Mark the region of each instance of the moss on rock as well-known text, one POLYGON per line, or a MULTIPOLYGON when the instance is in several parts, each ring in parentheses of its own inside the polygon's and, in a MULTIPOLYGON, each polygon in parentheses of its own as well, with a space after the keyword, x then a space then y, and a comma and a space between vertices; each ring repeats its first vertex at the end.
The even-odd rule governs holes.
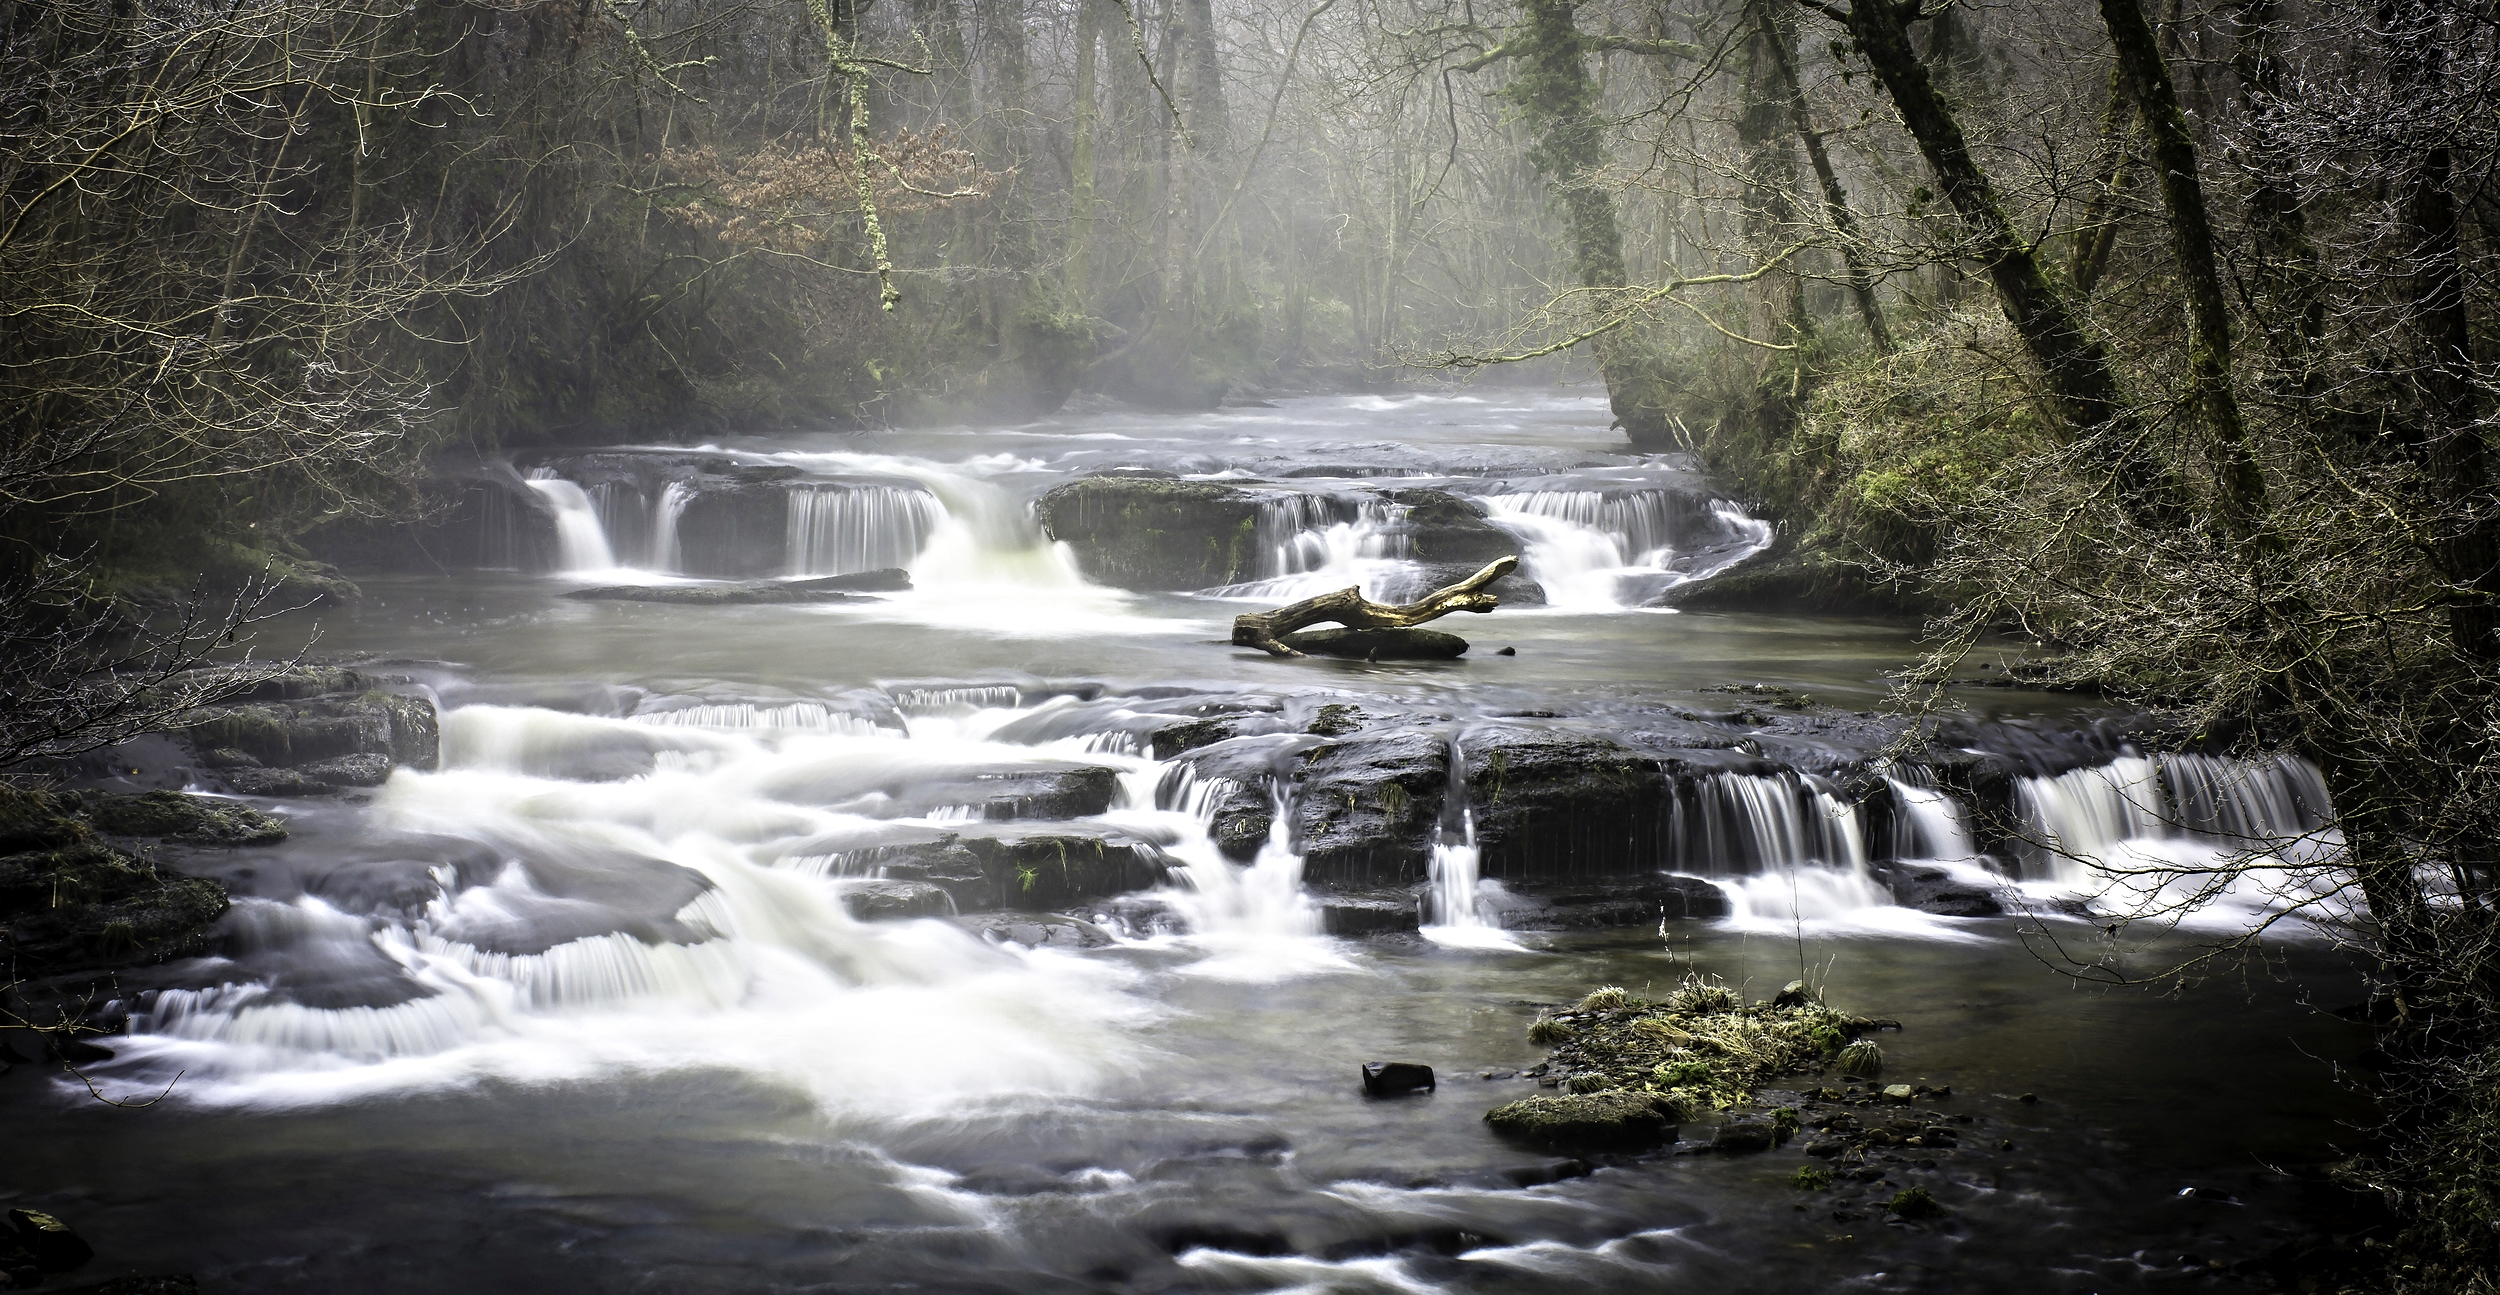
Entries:
POLYGON ((1659 1146, 1677 1133, 1671 1106, 1650 1093, 1616 1090, 1596 1093, 1529 1097, 1492 1109, 1483 1118, 1499 1133, 1542 1145, 1570 1149, 1615 1150, 1642 1150, 1659 1146))
POLYGON ((86 809, 96 828, 114 835, 152 837, 196 845, 237 846, 273 844, 287 838, 284 822, 244 805, 170 791, 155 791, 142 794, 93 797, 86 809))

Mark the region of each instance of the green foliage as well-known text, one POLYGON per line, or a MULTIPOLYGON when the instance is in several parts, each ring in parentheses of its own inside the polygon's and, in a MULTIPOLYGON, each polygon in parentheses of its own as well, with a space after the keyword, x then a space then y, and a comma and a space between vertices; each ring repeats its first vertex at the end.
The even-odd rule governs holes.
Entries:
POLYGON ((1871 1041, 1861 1040, 1850 1044, 1840 1050, 1835 1061, 1835 1067, 1841 1075, 1857 1078, 1873 1078, 1881 1073, 1883 1062, 1881 1050, 1871 1041))
POLYGON ((1621 986, 1603 986, 1584 996, 1574 1008, 1579 1012, 1603 1012, 1619 1010, 1631 1005, 1631 996, 1621 986))
POLYGON ((1812 1191, 1828 1190, 1833 1184, 1835 1178, 1830 1170, 1821 1166, 1810 1165, 1800 1167, 1789 1179, 1790 1184, 1799 1190, 1812 1191))
POLYGON ((1552 1047, 1577 1037, 1578 1031, 1568 1024, 1541 1013, 1531 1024, 1528 1030, 1529 1041, 1537 1046, 1552 1047))
POLYGON ((1912 1221, 1930 1220, 1943 1217, 1948 1211, 1923 1187, 1910 1187, 1896 1194, 1886 1204, 1887 1211, 1899 1218, 1912 1221))

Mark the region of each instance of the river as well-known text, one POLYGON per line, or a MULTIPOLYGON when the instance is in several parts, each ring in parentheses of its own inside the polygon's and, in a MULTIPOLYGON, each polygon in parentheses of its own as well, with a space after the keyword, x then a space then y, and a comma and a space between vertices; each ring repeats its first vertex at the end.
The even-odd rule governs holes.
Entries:
POLYGON ((2077 986, 2050 965, 2063 952, 2149 972, 2280 898, 2241 892, 2159 934, 2104 930, 2089 859, 2195 865, 2259 839, 2330 854, 2315 776, 2300 766, 2138 750, 2121 717, 2072 697, 1973 687, 1956 694, 1955 743, 2014 761, 2004 811, 2023 839, 1994 839, 1952 776, 1869 763, 1914 625, 1660 606, 1770 540, 1770 529, 1677 460, 1622 454, 1598 397, 1494 390, 1458 395, 1324 397, 1182 417, 1088 408, 1020 428, 774 436, 679 447, 529 459, 447 571, 368 577, 361 603, 293 613, 262 635, 401 675, 440 709, 443 760, 348 798, 255 802, 289 817, 285 846, 194 859, 234 888, 221 955, 147 973, 143 1009, 92 1078, 112 1096, 171 1094, 143 1111, 106 1108, 67 1082, 10 1080, 12 1197, 46 1201, 130 1271, 197 1271, 211 1290, 1530 1290, 2115 1289, 2209 1280, 2299 1231, 2314 1172, 2362 1115, 2332 1077, 2365 1040, 2332 1014, 2360 989, 2326 934, 2287 924, 2259 967, 2173 995, 2077 986), (1763 997, 1803 971, 1840 1008, 1888 1018, 1886 1080, 1951 1086, 1965 1150, 1834 1194, 1791 1187, 1801 1152, 1570 1157, 1497 1140, 1482 1112, 1537 1089, 1527 1023, 1603 983, 1659 994, 1698 971, 1763 997), (1209 750, 1314 759, 1326 707, 1352 707, 1366 735, 1426 735, 1453 772, 1424 876, 1399 878, 1409 918, 1367 938, 1340 937, 1327 885, 1305 871, 1294 782, 1226 791, 1278 800, 1273 831, 1230 854, 1217 838, 1209 750), (1638 870, 1706 877, 1728 914, 1607 926, 1572 921, 1488 824, 1501 792, 1470 784, 1468 752, 1560 735, 1689 760, 1636 845, 1638 870), (1393 598, 1435 583, 1397 491, 1457 495, 1513 540, 1544 601, 1456 619, 1474 648, 1459 661, 1276 660, 1224 644, 1232 615, 1351 583, 1393 598), (1061 905, 1084 923, 865 913, 858 895, 934 895, 885 863, 942 840, 1032 827, 994 795, 1076 769, 1106 769, 1107 803, 1040 817, 1154 868, 1146 893, 1061 905), (1040 530, 1034 500, 1098 472, 1238 486, 1258 496, 1254 569, 1214 590, 1116 589, 1040 530), (913 587, 838 603, 710 606, 564 598, 583 586, 679 586, 716 574, 802 577, 902 565, 913 587), (2010 914, 1953 917, 1898 903, 1884 869, 1910 862, 2003 897, 2010 914), (1432 1064, 1431 1095, 1366 1101, 1356 1067, 1376 1058, 1432 1064), (706 511, 708 482, 736 477, 776 492, 766 525, 706 511), (1952 1210, 1940 1225, 1886 1223, 1882 1195, 1923 1184, 1952 1210), (1157 760, 1158 733, 1209 715, 1234 726, 1218 745, 1157 760))

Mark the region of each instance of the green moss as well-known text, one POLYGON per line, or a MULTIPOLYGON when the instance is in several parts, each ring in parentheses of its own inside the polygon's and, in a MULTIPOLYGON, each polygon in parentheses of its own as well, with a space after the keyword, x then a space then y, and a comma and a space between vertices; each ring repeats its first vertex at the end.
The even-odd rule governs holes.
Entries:
POLYGON ((1911 1187, 1898 1193, 1887 1202, 1886 1209, 1892 1214, 1905 1220, 1918 1221, 1943 1217, 1947 1211, 1924 1187, 1911 1187))
POLYGON ((1827 1190, 1833 1185, 1834 1177, 1830 1170, 1819 1166, 1801 1166, 1789 1179, 1790 1184, 1797 1189, 1809 1191, 1827 1190))

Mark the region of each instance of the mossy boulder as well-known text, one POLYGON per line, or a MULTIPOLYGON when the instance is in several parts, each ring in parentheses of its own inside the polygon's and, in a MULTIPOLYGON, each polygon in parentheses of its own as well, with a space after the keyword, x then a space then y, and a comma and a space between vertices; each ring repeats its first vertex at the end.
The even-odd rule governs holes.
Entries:
POLYGON ((169 873, 145 861, 89 840, 62 847, 0 856, 0 964, 20 976, 40 976, 151 963, 206 951, 206 927, 228 909, 227 892, 217 881, 169 873))
POLYGON ((1542 1146, 1568 1150, 1634 1151, 1652 1149, 1674 1138, 1678 1131, 1670 1105, 1645 1092, 1618 1090, 1592 1093, 1532 1096, 1492 1109, 1483 1118, 1500 1134, 1542 1146))
POLYGON ((268 766, 295 766, 352 755, 375 754, 415 768, 432 770, 439 762, 439 724, 431 701, 376 691, 355 694, 323 696, 301 700, 257 702, 208 709, 186 727, 183 734, 197 749, 238 751, 268 766))
POLYGON ((121 836, 148 837, 205 846, 241 846, 273 844, 287 838, 285 823, 242 804, 168 791, 155 791, 137 795, 101 796, 90 799, 85 807, 91 820, 99 830, 121 836))
POLYGON ((1249 580, 1259 572, 1261 499, 1247 491, 1216 483, 1125 476, 1084 478, 1055 488, 1039 500, 1038 516, 1047 535, 1074 548, 1081 568, 1092 579, 1128 589, 1179 590, 1208 588, 1249 580))

